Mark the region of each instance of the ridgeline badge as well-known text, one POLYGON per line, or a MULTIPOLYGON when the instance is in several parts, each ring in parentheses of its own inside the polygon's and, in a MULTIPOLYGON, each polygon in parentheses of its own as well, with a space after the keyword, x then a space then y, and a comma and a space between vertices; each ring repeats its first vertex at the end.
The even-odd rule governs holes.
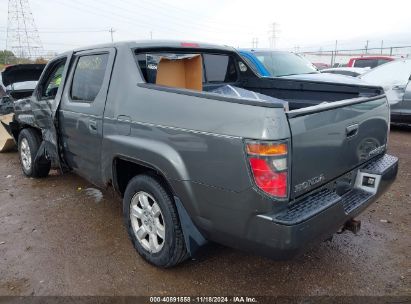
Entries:
POLYGON ((321 174, 321 175, 314 177, 295 186, 295 192, 299 192, 307 189, 325 180, 325 178, 324 174, 321 174))

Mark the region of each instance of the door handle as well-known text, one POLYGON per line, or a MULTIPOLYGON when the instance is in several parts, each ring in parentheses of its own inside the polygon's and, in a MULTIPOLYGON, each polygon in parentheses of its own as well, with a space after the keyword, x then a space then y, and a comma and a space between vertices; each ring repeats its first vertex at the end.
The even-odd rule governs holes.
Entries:
POLYGON ((89 129, 91 133, 97 133, 97 121, 95 120, 89 120, 89 129))
POLYGON ((349 138, 354 136, 357 135, 359 127, 358 123, 353 125, 347 126, 346 129, 346 137, 349 138))
POLYGON ((129 123, 131 120, 130 116, 124 115, 118 115, 117 118, 118 121, 125 122, 129 123))

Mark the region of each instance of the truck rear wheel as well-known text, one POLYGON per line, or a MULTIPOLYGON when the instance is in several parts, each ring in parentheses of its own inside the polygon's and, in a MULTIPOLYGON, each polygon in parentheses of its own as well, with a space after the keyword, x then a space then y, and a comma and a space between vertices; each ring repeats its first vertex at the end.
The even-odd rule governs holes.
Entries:
POLYGON ((167 268, 178 264, 185 260, 188 256, 180 223, 177 211, 172 197, 164 186, 154 177, 147 175, 138 175, 129 182, 126 189, 123 201, 123 211, 125 224, 132 242, 136 250, 145 260, 154 265, 167 268))
POLYGON ((36 160, 36 156, 41 143, 41 139, 34 129, 23 129, 20 133, 18 139, 18 146, 19 156, 22 168, 23 173, 27 176, 32 177, 46 177, 49 173, 51 166, 51 162, 46 160, 36 160))

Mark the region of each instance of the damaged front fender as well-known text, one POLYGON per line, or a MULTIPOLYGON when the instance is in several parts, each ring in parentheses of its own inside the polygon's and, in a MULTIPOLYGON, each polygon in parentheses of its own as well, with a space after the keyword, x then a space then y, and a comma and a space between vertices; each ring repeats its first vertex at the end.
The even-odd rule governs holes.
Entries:
POLYGON ((41 75, 39 83, 30 98, 15 101, 14 106, 14 117, 13 122, 10 126, 12 134, 20 132, 23 128, 30 127, 38 129, 41 133, 42 137, 42 142, 37 154, 36 159, 40 159, 44 158, 51 161, 54 168, 59 168, 63 172, 68 169, 60 152, 59 147, 59 133, 57 128, 58 120, 58 112, 69 64, 72 56, 73 52, 69 52, 52 60, 46 67, 41 75), (62 74, 61 83, 54 98, 43 98, 41 93, 43 85, 48 79, 56 66, 61 65, 62 61, 66 63, 62 74))

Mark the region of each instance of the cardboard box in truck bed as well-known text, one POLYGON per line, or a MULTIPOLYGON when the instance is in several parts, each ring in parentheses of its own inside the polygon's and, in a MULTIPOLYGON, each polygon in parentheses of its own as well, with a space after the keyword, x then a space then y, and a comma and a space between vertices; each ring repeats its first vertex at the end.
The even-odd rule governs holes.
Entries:
POLYGON ((156 84, 161 85, 172 87, 189 89, 193 90, 202 91, 202 60, 200 55, 191 55, 177 58, 172 58, 162 57, 159 62, 157 68, 156 84))

